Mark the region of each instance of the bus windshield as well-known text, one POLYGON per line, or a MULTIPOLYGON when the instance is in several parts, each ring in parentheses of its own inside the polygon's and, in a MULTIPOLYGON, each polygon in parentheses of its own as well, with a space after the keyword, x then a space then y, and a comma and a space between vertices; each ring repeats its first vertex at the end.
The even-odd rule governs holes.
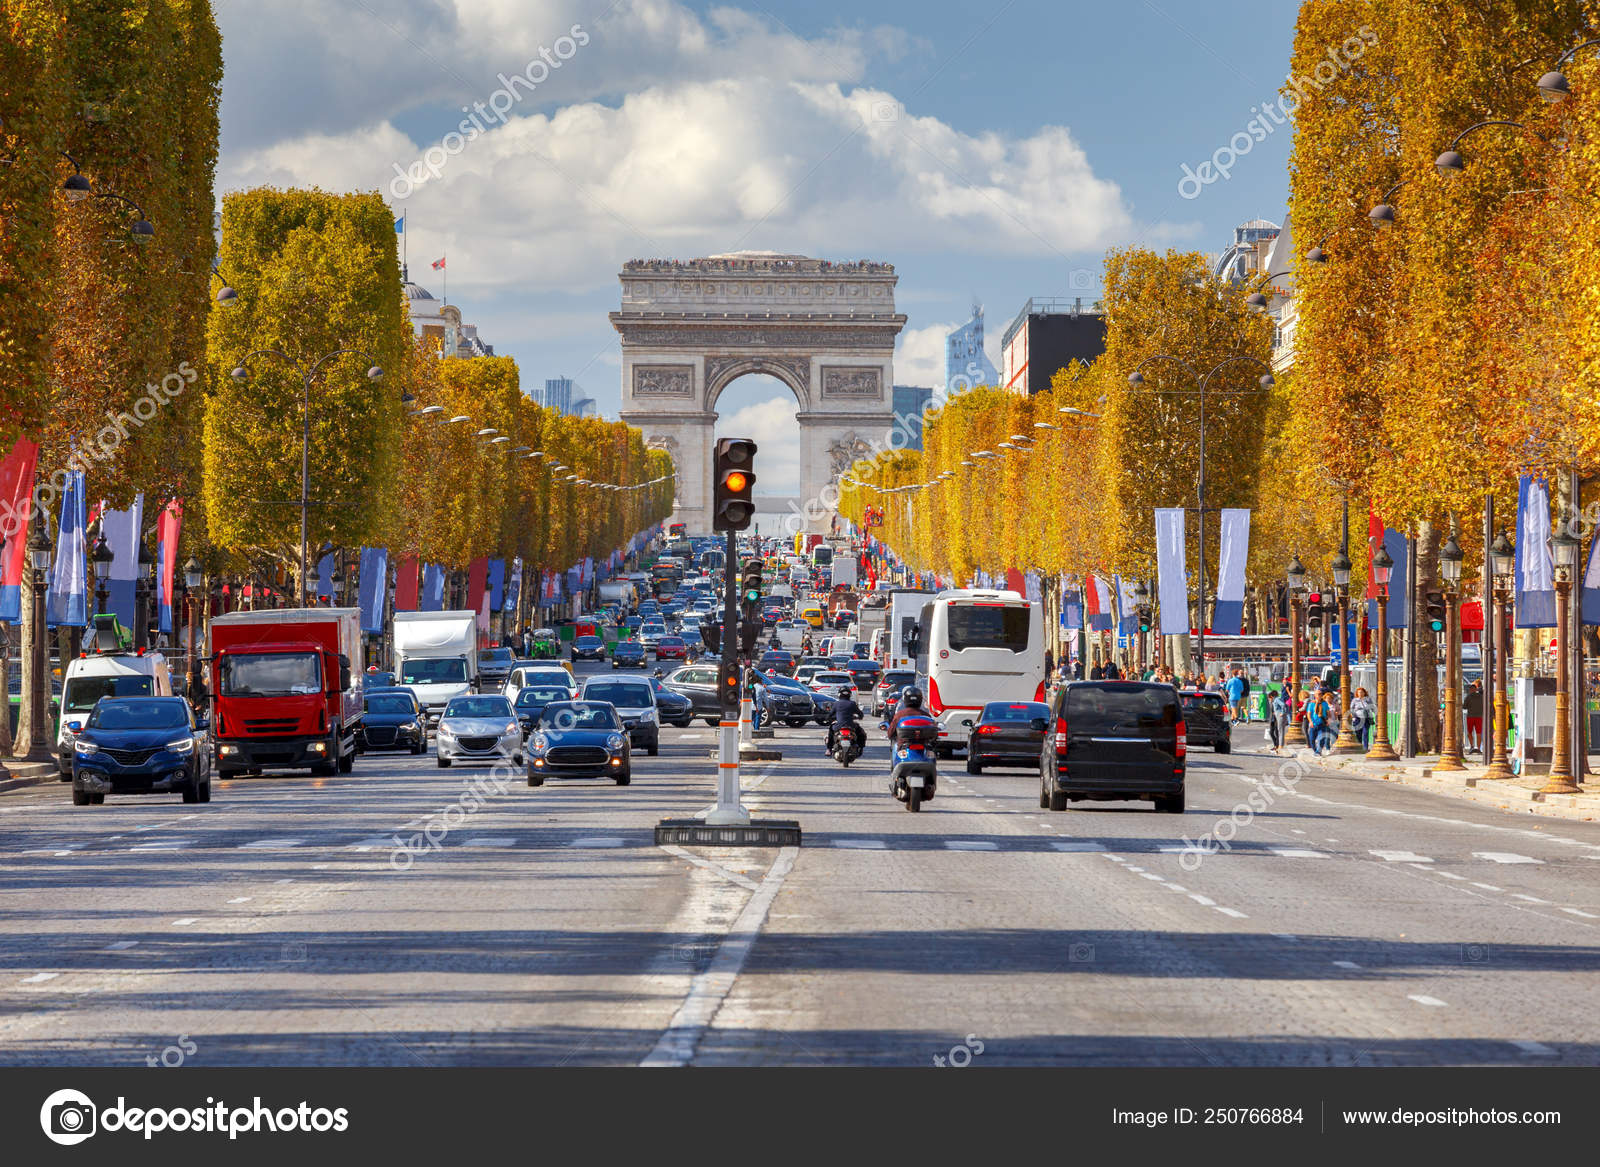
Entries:
POLYGON ((957 652, 979 648, 994 648, 1021 654, 1028 649, 1030 629, 1030 611, 1028 607, 1013 605, 964 605, 950 604, 947 613, 947 635, 950 649, 957 652))

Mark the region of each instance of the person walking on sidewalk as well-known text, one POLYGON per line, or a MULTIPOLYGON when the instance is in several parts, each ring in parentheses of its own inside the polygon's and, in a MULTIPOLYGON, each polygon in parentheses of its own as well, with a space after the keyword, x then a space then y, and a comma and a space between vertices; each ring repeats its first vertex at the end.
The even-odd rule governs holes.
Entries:
POLYGON ((1467 753, 1482 753, 1483 721, 1485 698, 1481 678, 1473 681, 1465 696, 1464 702, 1466 723, 1467 753))
POLYGON ((1237 725, 1243 718, 1244 700, 1247 689, 1241 670, 1236 668, 1223 686, 1229 708, 1230 724, 1237 725))
POLYGON ((1376 710, 1364 687, 1359 687, 1354 690, 1351 705, 1350 714, 1352 731, 1359 737, 1363 751, 1369 748, 1369 739, 1375 722, 1376 710))
POLYGON ((1289 704, 1285 697, 1285 691, 1281 690, 1269 694, 1268 713, 1268 728, 1274 754, 1279 754, 1285 738, 1290 713, 1289 704))

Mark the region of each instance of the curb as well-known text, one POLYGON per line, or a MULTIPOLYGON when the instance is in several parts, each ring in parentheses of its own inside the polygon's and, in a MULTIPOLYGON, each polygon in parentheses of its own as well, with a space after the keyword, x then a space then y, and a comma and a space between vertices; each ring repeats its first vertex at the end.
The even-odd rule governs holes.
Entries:
POLYGON ((0 781, 0 793, 24 789, 53 783, 57 781, 59 771, 55 763, 12 763, 7 766, 11 776, 0 781))
POLYGON ((1575 795, 1544 795, 1515 781, 1482 779, 1482 767, 1436 774, 1428 764, 1414 765, 1366 761, 1358 757, 1323 756, 1315 763, 1325 769, 1368 779, 1392 782, 1447 797, 1473 802, 1511 813, 1578 821, 1600 821, 1600 791, 1575 795))

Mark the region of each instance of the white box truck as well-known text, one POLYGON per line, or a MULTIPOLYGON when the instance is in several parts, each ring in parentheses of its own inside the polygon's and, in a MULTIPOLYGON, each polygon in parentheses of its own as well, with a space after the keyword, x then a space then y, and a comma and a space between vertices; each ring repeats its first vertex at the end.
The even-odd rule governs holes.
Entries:
POLYGON ((411 688, 426 711, 430 724, 436 724, 444 708, 452 698, 474 691, 477 680, 477 615, 470 611, 405 611, 394 614, 394 648, 396 659, 396 684, 411 688))
POLYGON ((884 670, 916 670, 916 654, 907 651, 907 634, 910 629, 918 628, 923 606, 930 602, 935 592, 923 589, 898 589, 891 591, 889 601, 888 643, 887 658, 884 664, 884 670))
POLYGON ((625 615, 630 614, 637 608, 638 595, 634 585, 630 580, 620 577, 602 582, 599 586, 599 598, 602 605, 618 605, 625 615))
POLYGON ((835 554, 831 568, 831 586, 835 588, 843 586, 854 588, 858 581, 858 565, 855 557, 847 554, 835 554))

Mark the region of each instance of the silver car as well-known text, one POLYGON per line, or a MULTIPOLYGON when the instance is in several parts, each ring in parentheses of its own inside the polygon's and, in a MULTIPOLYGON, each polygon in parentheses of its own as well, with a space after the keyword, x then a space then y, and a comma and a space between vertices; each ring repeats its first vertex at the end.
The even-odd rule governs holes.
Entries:
POLYGON ((655 691, 648 681, 642 678, 615 678, 608 676, 596 676, 587 680, 582 688, 581 700, 607 703, 614 706, 624 725, 632 744, 644 747, 648 756, 657 756, 659 748, 660 724, 656 706, 655 691))
POLYGON ((523 741, 520 724, 508 699, 502 695, 463 695, 452 699, 445 708, 437 727, 436 756, 440 768, 449 768, 454 762, 505 761, 521 765, 523 760, 523 741))

